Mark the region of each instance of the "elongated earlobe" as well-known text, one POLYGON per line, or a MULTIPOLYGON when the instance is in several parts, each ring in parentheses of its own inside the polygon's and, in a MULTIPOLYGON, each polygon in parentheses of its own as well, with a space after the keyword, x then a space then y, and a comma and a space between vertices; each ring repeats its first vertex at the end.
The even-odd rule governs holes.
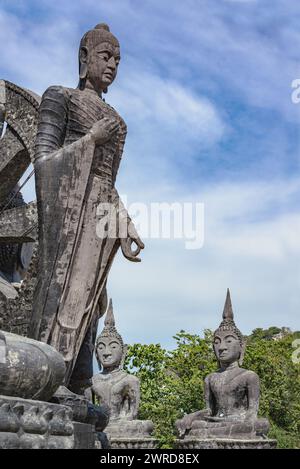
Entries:
POLYGON ((88 68, 87 64, 88 60, 88 51, 87 47, 81 47, 79 53, 79 65, 80 63, 79 69, 79 73, 80 79, 84 80, 87 76, 88 68))
POLYGON ((81 63, 80 66, 80 71, 79 73, 80 79, 85 79, 87 75, 87 72, 88 68, 86 63, 81 63))

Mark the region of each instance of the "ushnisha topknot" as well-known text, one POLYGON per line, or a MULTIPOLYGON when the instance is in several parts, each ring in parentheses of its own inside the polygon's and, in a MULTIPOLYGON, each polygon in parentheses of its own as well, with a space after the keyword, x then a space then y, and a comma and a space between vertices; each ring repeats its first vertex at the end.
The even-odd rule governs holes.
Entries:
POLYGON ((124 345, 123 340, 121 336, 118 332, 115 326, 115 321, 114 317, 112 300, 110 298, 110 300, 109 304, 104 323, 104 327, 101 333, 98 337, 96 343, 96 348, 103 337, 111 337, 112 339, 116 339, 119 342, 123 349, 124 349, 124 345))
POLYGON ((232 305, 230 293, 230 289, 227 289, 226 301, 225 302, 223 313, 223 319, 220 325, 216 331, 214 332, 214 336, 218 335, 219 330, 220 331, 226 331, 233 332, 238 338, 241 345, 242 346, 244 342, 244 339, 242 334, 238 328, 237 327, 234 321, 234 317, 232 305))
POLYGON ((81 40, 80 44, 80 48, 83 47, 87 47, 88 49, 92 49, 101 43, 106 42, 110 43, 115 47, 120 47, 119 42, 115 36, 111 33, 108 25, 104 23, 101 23, 97 25, 96 24, 95 28, 85 33, 81 40))

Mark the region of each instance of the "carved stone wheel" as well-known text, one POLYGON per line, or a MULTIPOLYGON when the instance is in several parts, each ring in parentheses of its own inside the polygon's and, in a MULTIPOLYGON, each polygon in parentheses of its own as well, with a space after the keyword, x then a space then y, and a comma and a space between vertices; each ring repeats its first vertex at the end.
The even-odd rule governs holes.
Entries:
MULTIPOLYGON (((27 246, 23 243, 37 243, 37 210, 35 202, 11 208, 12 204, 11 195, 20 180, 34 160, 34 147, 37 129, 38 117, 38 110, 40 102, 39 96, 8 81, 0 80, 0 133, 1 137, 0 142, 0 208, 0 244, 16 243, 27 246)), ((32 297, 36 276, 36 254, 34 254, 31 263, 20 288, 18 291, 6 281, 0 280, 0 329, 27 335, 27 328, 32 302, 32 297)), ((24 250, 23 256, 28 256, 24 250)))

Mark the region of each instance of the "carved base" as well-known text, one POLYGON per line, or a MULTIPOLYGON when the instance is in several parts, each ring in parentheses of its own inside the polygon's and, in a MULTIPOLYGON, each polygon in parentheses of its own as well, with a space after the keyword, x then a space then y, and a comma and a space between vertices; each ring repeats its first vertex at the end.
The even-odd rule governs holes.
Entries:
POLYGON ((175 443, 175 448, 182 450, 205 449, 276 449, 277 445, 277 440, 261 439, 246 440, 238 439, 205 439, 185 438, 181 440, 177 439, 175 443))
POLYGON ((147 439, 145 440, 152 438, 153 429, 154 427, 152 421, 148 420, 131 420, 125 419, 119 418, 121 419, 112 419, 109 423, 105 430, 105 432, 110 440, 116 440, 123 439, 124 435, 126 435, 126 439, 134 439, 132 440, 147 439))
POLYGON ((110 449, 156 449, 158 444, 157 440, 156 440, 152 438, 120 438, 116 439, 110 439, 109 441, 110 445, 110 449))
POLYGON ((49 403, 18 398, 14 397, 0 396, 0 449, 74 449, 74 428, 72 420, 72 412, 67 408, 63 406, 49 403))

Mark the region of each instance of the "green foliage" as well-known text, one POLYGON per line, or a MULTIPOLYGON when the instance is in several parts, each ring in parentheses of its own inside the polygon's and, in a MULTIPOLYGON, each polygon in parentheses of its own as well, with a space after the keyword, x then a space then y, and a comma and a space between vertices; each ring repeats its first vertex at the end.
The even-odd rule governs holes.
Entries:
MULTIPOLYGON (((204 338, 181 331, 174 338, 177 346, 171 351, 164 350, 159 344, 144 345, 136 344, 129 347, 126 365, 127 370, 141 378, 141 401, 139 419, 151 419, 155 425, 155 435, 163 448, 170 448, 175 438, 174 433, 174 427, 176 420, 182 417, 184 413, 189 413, 204 408, 203 383, 206 376, 217 369, 217 365, 212 348, 212 331, 205 331, 204 338)), ((282 330, 273 327, 265 331, 258 329, 249 337, 243 367, 254 371, 260 376, 261 386, 260 415, 269 418, 271 423, 270 437, 276 438, 280 448, 300 448, 300 364, 293 364, 292 357, 293 350, 292 342, 299 337, 299 333, 288 334, 281 340, 275 341, 269 339, 282 330)))
POLYGON ((281 331, 281 329, 277 327, 273 326, 265 330, 260 328, 254 329, 251 335, 251 339, 257 340, 255 339, 261 339, 272 340, 273 336, 280 333, 281 331))

